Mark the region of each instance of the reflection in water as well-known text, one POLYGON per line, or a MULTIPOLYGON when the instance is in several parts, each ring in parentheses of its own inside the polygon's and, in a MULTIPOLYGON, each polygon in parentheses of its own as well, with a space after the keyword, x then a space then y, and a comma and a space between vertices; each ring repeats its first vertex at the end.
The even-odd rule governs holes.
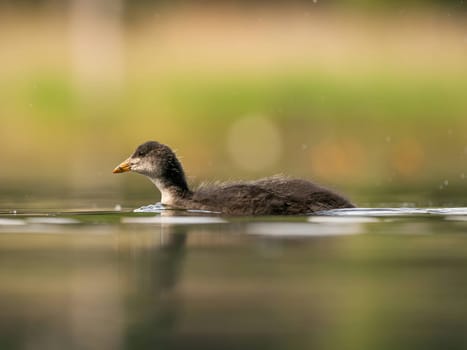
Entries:
POLYGON ((465 241, 467 225, 465 208, 457 208, 444 215, 441 211, 395 215, 385 211, 379 215, 362 215, 362 211, 315 217, 275 218, 228 218, 192 216, 178 212, 164 212, 160 214, 108 213, 67 214, 50 217, 46 215, 2 215, 0 219, 0 350, 25 349, 94 349, 107 350, 160 348, 181 349, 419 349, 460 348, 466 341, 467 314, 465 306, 467 262, 467 247, 465 241))
POLYGON ((129 284, 136 287, 128 300, 129 324, 126 337, 126 347, 131 349, 152 348, 167 348, 170 344, 171 337, 176 329, 179 316, 179 305, 180 301, 176 289, 180 276, 185 253, 186 227, 182 226, 176 227, 164 227, 160 234, 161 245, 140 247, 138 252, 129 262, 129 284))

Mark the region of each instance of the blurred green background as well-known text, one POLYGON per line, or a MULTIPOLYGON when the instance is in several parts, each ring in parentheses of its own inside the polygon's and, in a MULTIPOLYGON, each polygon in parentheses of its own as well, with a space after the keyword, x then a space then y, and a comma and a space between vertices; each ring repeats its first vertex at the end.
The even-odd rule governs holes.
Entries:
POLYGON ((467 36, 466 6, 463 1, 365 1, 361 0, 267 1, 136 1, 112 0, 24 1, 0 1, 0 160, 0 196, 43 196, 54 193, 64 196, 86 195, 121 200, 133 196, 145 195, 156 200, 158 195, 149 182, 138 176, 113 176, 110 171, 142 142, 153 139, 170 145, 180 155, 191 183, 196 184, 204 180, 250 178, 280 173, 312 179, 340 189, 360 203, 380 204, 389 199, 384 193, 397 193, 397 201, 425 205, 465 205, 467 166, 467 36))

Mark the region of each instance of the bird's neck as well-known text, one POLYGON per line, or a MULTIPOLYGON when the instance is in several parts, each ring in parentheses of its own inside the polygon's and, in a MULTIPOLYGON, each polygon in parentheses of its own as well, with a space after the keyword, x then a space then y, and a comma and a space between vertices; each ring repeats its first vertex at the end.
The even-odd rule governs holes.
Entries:
POLYGON ((173 181, 161 179, 157 179, 149 178, 155 185, 161 193, 161 203, 165 205, 171 206, 175 206, 179 205, 182 201, 190 198, 192 194, 185 181, 178 183, 174 183, 173 181))

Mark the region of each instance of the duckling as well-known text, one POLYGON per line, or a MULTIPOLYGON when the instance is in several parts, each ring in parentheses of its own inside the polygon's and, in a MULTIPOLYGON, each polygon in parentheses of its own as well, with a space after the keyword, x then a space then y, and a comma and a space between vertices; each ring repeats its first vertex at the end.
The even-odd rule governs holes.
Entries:
POLYGON ((355 206, 341 195, 306 180, 289 178, 281 175, 274 176, 252 181, 230 182, 207 184, 203 184, 193 191, 188 186, 183 168, 173 151, 167 146, 155 141, 148 141, 137 147, 133 154, 114 169, 112 173, 121 173, 130 171, 145 175, 158 189, 161 193, 161 203, 167 207, 177 209, 204 210, 230 215, 300 215, 311 214, 318 211, 341 208, 351 208, 355 206))

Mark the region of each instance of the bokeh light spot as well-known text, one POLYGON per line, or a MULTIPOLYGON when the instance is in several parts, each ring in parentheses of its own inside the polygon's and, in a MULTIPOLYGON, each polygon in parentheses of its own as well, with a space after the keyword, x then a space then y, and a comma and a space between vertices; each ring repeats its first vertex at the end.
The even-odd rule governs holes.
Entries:
POLYGON ((419 173, 424 163, 425 153, 422 145, 416 139, 409 138, 401 140, 399 143, 397 143, 392 151, 391 159, 393 168, 397 170, 398 173, 406 177, 410 177, 415 176, 419 173))
POLYGON ((344 177, 348 179, 362 177, 364 170, 367 166, 366 161, 367 155, 365 150, 357 140, 349 139, 333 139, 331 140, 324 140, 312 147, 310 152, 312 169, 317 176, 323 178, 334 178, 338 179, 344 177))

